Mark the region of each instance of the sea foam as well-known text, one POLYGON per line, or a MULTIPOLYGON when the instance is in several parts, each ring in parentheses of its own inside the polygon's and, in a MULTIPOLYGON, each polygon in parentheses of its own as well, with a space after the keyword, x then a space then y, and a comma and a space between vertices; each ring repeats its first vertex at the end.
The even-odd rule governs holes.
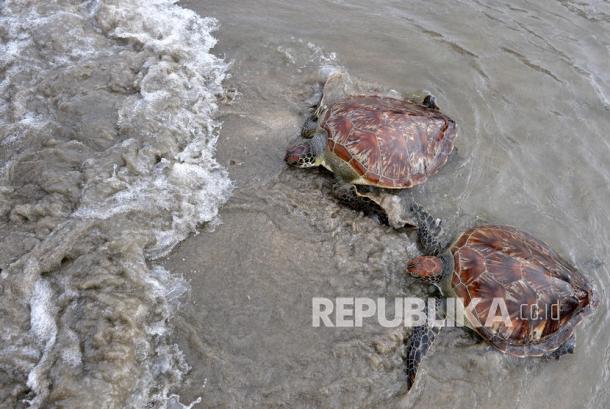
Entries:
POLYGON ((203 224, 217 225, 219 209, 229 197, 232 185, 225 169, 214 159, 220 124, 215 117, 228 65, 210 52, 217 40, 211 34, 217 27, 217 22, 180 7, 173 0, 5 1, 0 8, 0 216, 9 222, 0 225, 0 287, 3 332, 0 336, 0 375, 8 381, 0 390, 0 402, 14 402, 14 407, 125 408, 183 406, 172 392, 189 368, 179 348, 171 342, 171 318, 188 288, 187 282, 150 262, 164 255, 203 224))

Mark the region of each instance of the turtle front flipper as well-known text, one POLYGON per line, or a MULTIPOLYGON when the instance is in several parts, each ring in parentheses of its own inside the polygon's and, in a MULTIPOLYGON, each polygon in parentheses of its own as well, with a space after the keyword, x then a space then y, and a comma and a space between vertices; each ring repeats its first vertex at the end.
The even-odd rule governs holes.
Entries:
POLYGON ((442 224, 440 219, 435 219, 429 214, 418 204, 415 203, 411 205, 411 210, 415 217, 418 229, 418 240, 422 248, 424 255, 431 256, 436 256, 442 253, 445 247, 442 238, 443 231, 441 225, 442 224))
POLYGON ((316 115, 315 114, 311 114, 305 121, 301 130, 301 136, 305 138, 311 138, 315 135, 316 131, 318 128, 318 119, 316 115))
MULTIPOLYGON (((427 322, 423 325, 414 327, 411 336, 408 341, 405 352, 405 357, 407 380, 407 388, 410 390, 414 383, 417 371, 422 360, 425 355, 429 350, 441 329, 440 327, 429 326, 427 322)), ((439 310, 441 303, 441 299, 436 299, 436 310, 439 310)), ((427 307, 425 311, 427 317, 428 312, 427 307)))
POLYGON ((319 117, 321 109, 320 107, 323 93, 321 84, 318 89, 315 90, 310 100, 311 105, 310 108, 310 113, 303 125, 301 131, 301 136, 305 138, 312 138, 315 134, 318 128, 319 124, 319 117))
POLYGON ((319 107, 329 106, 337 101, 354 94, 355 90, 354 84, 348 73, 343 70, 337 69, 329 73, 326 79, 325 79, 322 91, 322 97, 319 104, 319 107))

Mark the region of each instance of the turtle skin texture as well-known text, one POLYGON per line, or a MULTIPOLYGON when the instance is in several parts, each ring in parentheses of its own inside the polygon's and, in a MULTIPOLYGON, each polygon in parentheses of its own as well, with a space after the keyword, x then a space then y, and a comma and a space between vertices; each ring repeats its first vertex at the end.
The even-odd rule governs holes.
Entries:
MULTIPOLYGON (((506 325, 507 321, 494 323, 491 327, 481 326, 474 328, 484 339, 501 351, 519 357, 547 355, 558 348, 571 337, 575 326, 596 307, 597 303, 593 288, 583 275, 548 246, 527 233, 509 226, 485 225, 466 230, 449 249, 454 257, 454 269, 450 283, 457 297, 463 298, 465 308, 477 297, 480 301, 473 309, 472 315, 481 325, 487 321, 494 296, 504 299, 512 326, 506 325)), ((494 307, 494 316, 500 315, 500 309, 494 307)))
POLYGON ((414 103, 388 97, 370 96, 353 96, 334 103, 322 114, 320 125, 328 132, 327 149, 349 164, 361 177, 365 184, 392 189, 409 188, 424 182, 444 165, 453 149, 457 131, 456 123, 437 109, 414 103))

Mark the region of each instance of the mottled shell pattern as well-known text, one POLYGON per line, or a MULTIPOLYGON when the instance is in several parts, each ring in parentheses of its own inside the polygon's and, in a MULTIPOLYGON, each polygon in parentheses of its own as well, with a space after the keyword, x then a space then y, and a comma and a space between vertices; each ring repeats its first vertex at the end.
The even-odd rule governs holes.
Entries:
POLYGON ((486 322, 494 296, 504 298, 512 326, 508 326, 503 322, 497 322, 491 327, 482 326, 475 329, 481 336, 503 352, 518 356, 539 356, 555 350, 570 337, 575 326, 594 309, 597 303, 592 286, 582 274, 545 244, 529 234, 508 226, 485 225, 473 228, 463 233, 451 247, 455 264, 450 283, 457 296, 463 298, 465 307, 476 297, 482 300, 474 309, 473 315, 481 324, 486 322))
POLYGON ((444 165, 453 148, 457 132, 455 122, 437 110, 413 103, 388 97, 372 96, 353 96, 338 101, 330 106, 322 115, 321 126, 329 133, 327 148, 351 166, 368 184, 388 188, 408 188, 422 183, 444 165))

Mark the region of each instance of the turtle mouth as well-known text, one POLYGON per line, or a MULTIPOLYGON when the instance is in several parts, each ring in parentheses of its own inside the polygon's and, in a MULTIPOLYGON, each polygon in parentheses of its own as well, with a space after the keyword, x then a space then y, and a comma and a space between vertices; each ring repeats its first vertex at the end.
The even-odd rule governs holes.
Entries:
POLYGON ((300 157, 300 155, 288 151, 285 156, 284 160, 288 165, 293 166, 297 165, 300 157))

